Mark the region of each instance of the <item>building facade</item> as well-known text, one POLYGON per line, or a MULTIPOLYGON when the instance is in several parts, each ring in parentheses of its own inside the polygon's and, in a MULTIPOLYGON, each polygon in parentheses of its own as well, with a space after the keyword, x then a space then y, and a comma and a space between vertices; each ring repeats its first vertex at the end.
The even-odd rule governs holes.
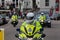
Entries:
POLYGON ((3 4, 5 5, 8 1, 8 3, 13 3, 14 1, 15 5, 15 8, 17 5, 18 9, 20 7, 22 7, 23 10, 23 8, 26 9, 33 9, 36 5, 38 9, 39 7, 40 9, 40 11, 51 11, 49 10, 53 7, 55 13, 60 13, 60 0, 0 0, 0 5, 3 4))
POLYGON ((32 8, 32 4, 33 6, 32 1, 32 0, 24 0, 24 8, 32 8))
POLYGON ((24 8, 29 8, 33 9, 34 7, 34 5, 37 5, 37 8, 40 8, 40 11, 50 11, 50 9, 53 9, 53 13, 60 13, 60 0, 34 0, 36 1, 32 0, 24 0, 25 3, 23 4, 25 5, 24 8), (36 4, 34 4, 35 2, 36 4))
POLYGON ((60 0, 39 0, 37 1, 36 2, 39 9, 40 7, 40 11, 50 11, 51 8, 53 8, 53 13, 60 13, 60 0))
POLYGON ((38 8, 40 8, 40 11, 49 11, 50 13, 50 9, 53 7, 54 8, 53 12, 54 10, 54 14, 55 12, 55 0, 39 0, 35 3, 37 3, 38 8))

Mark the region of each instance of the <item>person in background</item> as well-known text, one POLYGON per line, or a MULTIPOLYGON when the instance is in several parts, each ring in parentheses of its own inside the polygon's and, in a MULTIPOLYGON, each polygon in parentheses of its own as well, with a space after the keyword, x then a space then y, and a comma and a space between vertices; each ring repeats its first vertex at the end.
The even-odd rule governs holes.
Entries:
POLYGON ((14 12, 11 18, 11 24, 13 24, 15 28, 15 25, 19 24, 18 23, 18 17, 16 13, 17 12, 14 12))
POLYGON ((45 24, 44 23, 44 22, 46 19, 46 15, 42 12, 38 19, 38 21, 43 22, 43 24, 41 24, 44 29, 45 24))

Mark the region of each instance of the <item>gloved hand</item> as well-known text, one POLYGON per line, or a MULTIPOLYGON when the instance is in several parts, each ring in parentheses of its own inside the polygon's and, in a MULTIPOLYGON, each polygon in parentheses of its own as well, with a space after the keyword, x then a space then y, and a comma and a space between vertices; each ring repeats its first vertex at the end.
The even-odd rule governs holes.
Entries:
POLYGON ((14 35, 16 36, 14 37, 19 38, 19 35, 17 34, 14 35))
POLYGON ((43 34, 44 29, 42 29, 44 28, 40 29, 40 33, 43 34))
POLYGON ((43 33, 41 37, 43 38, 47 35, 44 34, 43 33))

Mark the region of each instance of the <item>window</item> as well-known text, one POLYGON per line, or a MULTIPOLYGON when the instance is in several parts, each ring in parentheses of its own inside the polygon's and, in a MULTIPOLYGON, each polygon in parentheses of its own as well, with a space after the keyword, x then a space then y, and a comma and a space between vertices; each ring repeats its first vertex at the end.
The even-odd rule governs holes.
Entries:
POLYGON ((56 0, 55 5, 56 11, 59 11, 59 0, 56 0))
POLYGON ((56 3, 55 7, 58 8, 59 6, 59 0, 55 0, 57 1, 54 3, 56 3))
POLYGON ((3 1, 5 0, 1 0, 3 1))
POLYGON ((15 0, 12 1, 15 2, 15 0))
POLYGON ((2 0, 2 4, 4 7, 4 0, 2 0))
POLYGON ((45 0, 45 2, 49 2, 49 0, 45 0))
POLYGON ((49 3, 45 3, 45 6, 49 6, 49 3))
POLYGON ((25 0, 19 0, 23 2, 25 0))
POLYGON ((57 1, 55 6, 56 8, 59 7, 59 3, 57 1))
POLYGON ((27 1, 27 5, 28 7, 28 3, 27 1))
POLYGON ((14 4, 15 2, 16 1, 16 4, 14 5, 18 6, 18 0, 17 0, 13 0, 14 4))
POLYGON ((16 0, 16 5, 18 5, 18 0, 16 0))
POLYGON ((45 0, 45 6, 49 6, 49 0, 45 0))
POLYGON ((36 8, 36 0, 33 0, 33 8, 36 8))

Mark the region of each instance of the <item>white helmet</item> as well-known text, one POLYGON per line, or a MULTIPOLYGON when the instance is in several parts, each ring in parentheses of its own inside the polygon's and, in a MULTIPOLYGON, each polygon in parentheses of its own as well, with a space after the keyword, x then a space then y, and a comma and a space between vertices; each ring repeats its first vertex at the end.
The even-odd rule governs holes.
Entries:
POLYGON ((26 17, 28 20, 32 20, 34 17, 34 13, 30 12, 31 13, 27 13, 26 17))
POLYGON ((42 15, 44 15, 43 11, 41 14, 42 15))

